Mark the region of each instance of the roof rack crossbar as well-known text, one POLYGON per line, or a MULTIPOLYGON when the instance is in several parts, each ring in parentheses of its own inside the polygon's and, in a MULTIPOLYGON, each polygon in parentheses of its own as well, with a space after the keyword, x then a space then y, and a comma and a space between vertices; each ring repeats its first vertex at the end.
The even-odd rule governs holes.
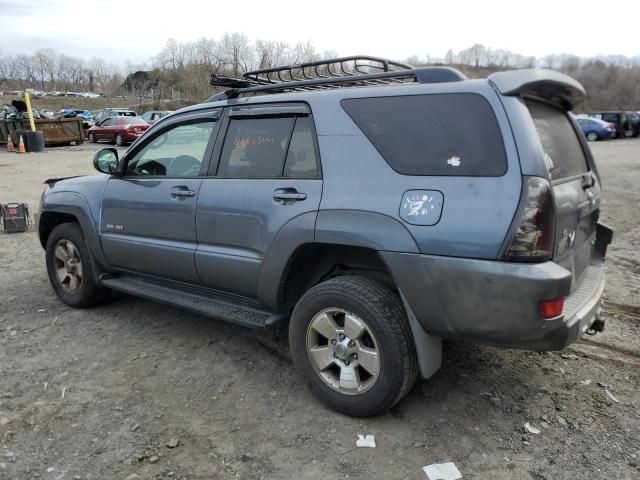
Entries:
POLYGON ((303 79, 311 80, 317 78, 324 78, 325 74, 320 71, 326 68, 326 75, 336 77, 370 73, 374 71, 411 70, 412 66, 378 57, 366 56, 352 56, 332 59, 328 59, 278 67, 274 67, 247 72, 242 76, 245 80, 259 84, 265 83, 269 84, 273 82, 272 74, 276 74, 279 81, 299 81, 303 79), (337 68, 337 72, 332 67, 337 68), (312 71, 316 75, 311 75, 312 71))
POLYGON ((360 56, 352 56, 257 70, 245 73, 242 79, 223 77, 212 74, 210 85, 231 88, 210 98, 210 101, 233 98, 241 94, 272 93, 298 91, 324 90, 342 87, 354 87, 404 83, 408 82, 429 83, 458 81, 467 79, 461 72, 448 67, 436 67, 414 68, 409 65, 376 57, 360 56))

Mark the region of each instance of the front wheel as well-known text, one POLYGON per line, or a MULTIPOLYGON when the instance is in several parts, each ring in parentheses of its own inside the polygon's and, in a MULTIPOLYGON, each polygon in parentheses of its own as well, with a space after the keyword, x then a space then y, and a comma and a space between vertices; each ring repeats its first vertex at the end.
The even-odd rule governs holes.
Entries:
POLYGON ((417 360, 413 339, 402 303, 397 294, 377 281, 362 276, 344 276, 325 281, 306 292, 295 307, 289 329, 289 339, 292 359, 318 398, 334 410, 353 416, 372 416, 388 410, 407 394, 415 382, 418 373, 417 360))
POLYGON ((123 146, 125 145, 125 141, 121 134, 117 134, 115 140, 117 146, 123 146))
POLYGON ((93 133, 89 133, 88 138, 89 142, 92 143, 96 143, 97 140, 96 139, 94 134, 93 133))
POLYGON ((46 262, 49 279, 54 290, 60 299, 68 305, 78 308, 85 308, 98 303, 105 298, 105 291, 97 285, 94 276, 94 265, 82 231, 77 223, 63 223, 54 228, 48 238, 46 248, 46 262))
POLYGON ((595 132, 588 132, 586 136, 587 140, 592 141, 597 141, 598 139, 599 138, 597 133, 595 132))

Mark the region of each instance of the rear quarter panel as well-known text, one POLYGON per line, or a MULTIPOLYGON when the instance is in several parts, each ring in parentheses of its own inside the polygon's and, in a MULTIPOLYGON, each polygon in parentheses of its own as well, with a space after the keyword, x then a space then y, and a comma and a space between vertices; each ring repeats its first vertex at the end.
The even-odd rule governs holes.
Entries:
MULTIPOLYGON (((420 252, 439 255, 492 259, 497 257, 518 205, 522 184, 518 155, 507 116, 497 93, 485 80, 441 84, 415 84, 398 87, 347 89, 337 98, 312 97, 309 101, 314 113, 320 146, 324 181, 323 194, 315 234, 326 241, 335 236, 329 231, 331 222, 325 220, 334 212, 371 212, 388 217, 391 224, 397 224, 413 238, 420 252), (439 93, 474 93, 482 96, 489 102, 497 118, 507 155, 508 172, 500 177, 410 176, 399 174, 392 169, 338 103, 341 99, 376 96, 432 94, 439 93), (442 214, 437 224, 429 226, 411 225, 400 219, 399 210, 403 195, 407 190, 433 190, 441 192, 444 198, 442 214)), ((379 250, 402 251, 405 242, 398 242, 389 230, 388 241, 377 244, 379 250)))

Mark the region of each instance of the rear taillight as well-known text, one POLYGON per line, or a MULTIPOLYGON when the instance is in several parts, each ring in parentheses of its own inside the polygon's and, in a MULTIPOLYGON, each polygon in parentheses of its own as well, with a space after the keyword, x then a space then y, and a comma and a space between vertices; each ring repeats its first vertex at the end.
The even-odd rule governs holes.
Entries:
POLYGON ((518 225, 501 259, 509 261, 536 262, 545 261, 551 259, 554 242, 554 230, 555 216, 550 184, 547 180, 539 177, 526 177, 523 186, 525 190, 524 206, 521 211, 518 225))

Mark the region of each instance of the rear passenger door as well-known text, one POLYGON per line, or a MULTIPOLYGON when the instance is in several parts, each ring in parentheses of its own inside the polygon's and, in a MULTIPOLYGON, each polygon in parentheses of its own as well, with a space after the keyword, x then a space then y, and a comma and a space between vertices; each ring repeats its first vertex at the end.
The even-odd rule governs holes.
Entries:
POLYGON ((208 177, 203 182, 199 195, 196 216, 198 244, 196 255, 196 266, 203 284, 209 287, 253 298, 257 298, 258 278, 267 251, 280 230, 292 219, 308 213, 317 214, 322 190, 320 161, 313 119, 308 106, 299 104, 259 105, 228 108, 225 114, 208 177))

